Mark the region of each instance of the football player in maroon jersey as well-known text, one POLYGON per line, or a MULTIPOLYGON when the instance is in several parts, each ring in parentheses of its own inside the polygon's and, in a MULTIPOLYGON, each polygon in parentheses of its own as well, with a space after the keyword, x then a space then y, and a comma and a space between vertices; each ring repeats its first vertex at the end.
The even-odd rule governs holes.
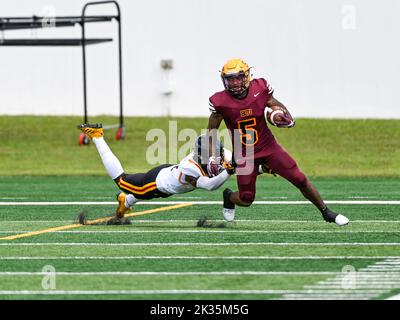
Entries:
MULTIPOLYGON (((230 132, 234 149, 234 156, 238 163, 237 178, 238 191, 234 192, 228 188, 223 191, 224 205, 223 213, 226 220, 234 220, 235 205, 247 207, 254 202, 256 191, 256 179, 259 173, 257 169, 261 166, 283 177, 299 189, 303 195, 319 209, 325 221, 333 222, 341 226, 349 223, 349 219, 330 210, 323 201, 319 193, 298 166, 294 159, 277 143, 265 120, 265 109, 269 108, 275 110, 279 109, 283 111, 274 118, 276 126, 289 128, 294 126, 294 121, 286 107, 273 96, 273 90, 264 78, 251 79, 250 68, 245 62, 239 59, 233 59, 224 64, 221 75, 225 90, 216 93, 210 97, 210 109, 211 113, 208 124, 210 139, 216 136, 216 131, 223 119, 230 132), (240 173, 241 164, 249 165, 248 150, 252 150, 251 155, 252 169, 244 174, 240 173), (236 143, 239 139, 241 147, 235 148, 236 143)), ((209 163, 211 170, 215 165, 216 161, 212 154, 209 163)))

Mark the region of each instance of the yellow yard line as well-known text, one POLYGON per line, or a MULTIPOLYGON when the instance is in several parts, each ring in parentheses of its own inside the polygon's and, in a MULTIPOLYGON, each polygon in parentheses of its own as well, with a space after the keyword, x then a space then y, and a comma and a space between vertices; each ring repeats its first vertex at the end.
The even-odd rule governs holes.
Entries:
MULTIPOLYGON (((81 224, 72 224, 68 225, 50 228, 45 229, 16 235, 4 237, 0 238, 0 240, 13 240, 21 238, 29 237, 42 234, 51 232, 64 230, 76 228, 85 226, 81 224)), ((176 209, 185 207, 193 205, 190 203, 183 203, 185 204, 180 204, 164 207, 137 212, 125 215, 124 217, 131 217, 143 215, 153 213, 176 209)), ((108 221, 114 217, 107 217, 93 220, 86 221, 86 225, 91 225, 108 221)))
POLYGON ((33 236, 50 232, 63 230, 75 228, 83 226, 80 224, 73 224, 71 225, 70 225, 55 227, 42 230, 35 231, 27 233, 19 234, 17 235, 4 237, 0 238, 0 240, 13 240, 21 238, 33 236))

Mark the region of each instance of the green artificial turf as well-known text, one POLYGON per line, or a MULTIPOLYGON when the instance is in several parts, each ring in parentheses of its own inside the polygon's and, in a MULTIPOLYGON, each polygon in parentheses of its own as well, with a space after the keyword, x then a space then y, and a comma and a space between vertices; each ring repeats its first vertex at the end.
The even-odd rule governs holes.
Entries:
MULTIPOLYGON (((330 208, 350 218, 350 225, 341 228, 323 221, 319 212, 310 204, 293 202, 305 200, 296 188, 281 178, 265 175, 258 177, 256 201, 269 201, 265 204, 256 203, 249 208, 236 208, 236 222, 223 223, 221 211, 222 188, 214 192, 197 191, 164 199, 156 199, 162 203, 145 202, 135 206, 134 213, 172 205, 168 201, 192 202, 190 206, 131 218, 132 225, 90 225, 11 240, 0 239, 0 299, 288 299, 292 298, 385 299, 399 293, 400 282, 395 279, 385 281, 386 274, 366 284, 362 278, 358 279, 359 287, 348 289, 339 286, 349 267, 356 272, 393 263, 393 273, 400 262, 400 222, 399 215, 400 185, 400 122, 395 120, 332 120, 298 119, 296 127, 289 130, 272 128, 278 140, 292 155, 317 188, 325 200, 345 202, 328 204, 330 208), (49 266, 56 271, 56 288, 46 288, 42 286, 49 266), (198 218, 205 218, 215 227, 209 228, 197 227, 198 218), (200 205, 199 201, 219 201, 200 205)), ((118 189, 106 172, 94 145, 79 146, 77 125, 83 120, 79 117, 0 116, 0 238, 75 224, 79 213, 85 212, 89 220, 113 215, 118 189)), ((115 130, 106 131, 106 140, 123 165, 126 172, 144 172, 155 165, 146 161, 146 153, 155 140, 146 141, 146 135, 153 129, 161 129, 166 135, 166 162, 173 163, 190 151, 189 143, 177 158, 168 152, 173 140, 170 135, 176 125, 181 141, 176 142, 179 148, 185 144, 185 133, 199 134, 207 125, 207 118, 128 118, 126 122, 127 134, 125 141, 116 141, 115 130)), ((117 123, 116 119, 109 117, 92 117, 90 122, 117 123)), ((237 190, 234 176, 224 185, 237 190)))
MULTIPOLYGON (((194 204, 190 206, 131 218, 132 225, 111 226, 103 225, 87 226, 11 240, 0 240, 0 299, 264 299, 290 298, 294 294, 303 294, 312 286, 342 275, 347 265, 357 270, 395 258, 400 262, 400 224, 398 204, 331 204, 332 208, 347 215, 351 221, 350 225, 341 228, 324 222, 315 208, 308 204, 256 204, 249 208, 238 208, 235 222, 226 224, 221 228, 198 228, 195 222, 206 215, 210 222, 222 223, 221 204, 194 204), (50 266, 56 271, 56 289, 44 289, 41 284, 47 274, 38 274, 50 266)), ((115 208, 114 204, 85 204, 85 202, 114 201, 115 185, 106 177, 97 176, 3 177, 0 191, 5 197, 0 202, 11 202, 15 205, 0 205, 0 238, 75 223, 79 212, 86 209, 89 219, 110 215, 115 208), (63 202, 56 205, 16 205, 21 202, 36 202, 40 201, 63 202), (70 205, 70 201, 83 203, 70 205)), ((340 200, 351 201, 366 195, 364 200, 399 200, 399 181, 394 178, 344 178, 313 178, 314 183, 327 200, 340 200)), ((297 201, 303 199, 296 189, 279 178, 266 177, 258 181, 258 201, 297 201)), ((378 286, 367 289, 374 293, 366 297, 364 289, 352 290, 339 289, 344 294, 333 298, 355 298, 382 299, 397 294, 395 288, 382 289, 378 286)), ((221 192, 194 192, 166 199, 184 201, 221 200, 221 192)), ((170 205, 167 201, 164 205, 149 202, 134 206, 137 212, 170 205)), ((330 293, 329 288, 321 291, 321 298, 330 293)), ((234 189, 234 179, 228 183, 234 189)))

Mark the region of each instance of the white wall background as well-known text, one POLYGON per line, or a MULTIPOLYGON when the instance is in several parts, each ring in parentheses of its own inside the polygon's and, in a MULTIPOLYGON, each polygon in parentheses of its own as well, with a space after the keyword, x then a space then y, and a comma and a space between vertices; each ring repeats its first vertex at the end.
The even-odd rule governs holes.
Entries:
MULTIPOLYGON (((124 102, 126 115, 165 115, 169 104, 171 114, 179 116, 208 116, 208 96, 222 89, 218 71, 228 58, 241 57, 254 67, 254 76, 267 78, 275 89, 275 96, 286 104, 296 117, 308 117, 400 118, 400 45, 399 41, 400 23, 400 0, 247 0, 148 0, 144 1, 120 0, 123 23, 124 102), (174 68, 170 74, 172 94, 168 103, 163 97, 163 91, 167 86, 164 72, 160 66, 160 59, 174 59, 174 68)), ((64 48, 0 47, 0 114, 36 114, 81 115, 83 107, 81 63, 81 48, 64 48)), ((88 47, 89 114, 117 114, 118 106, 116 42, 88 47)), ((21 16, 40 15, 54 11, 58 15, 79 15, 85 0, 1 0, 0 5, 0 16, 21 16)), ((6 32, 5 37, 35 37, 80 36, 80 27, 49 30, 6 32)), ((116 25, 104 24, 88 26, 90 36, 116 36, 116 25)), ((92 14, 105 13, 102 9, 90 9, 92 14)), ((105 12, 113 12, 111 7, 105 12)))

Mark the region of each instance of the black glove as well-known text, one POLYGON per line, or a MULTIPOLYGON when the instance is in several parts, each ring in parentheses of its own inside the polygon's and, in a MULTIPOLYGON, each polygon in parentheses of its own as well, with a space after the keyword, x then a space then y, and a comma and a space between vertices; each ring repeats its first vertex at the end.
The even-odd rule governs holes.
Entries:
POLYGON ((236 170, 237 164, 232 156, 232 159, 230 163, 228 162, 225 163, 225 168, 227 171, 229 175, 231 175, 235 174, 236 170))
POLYGON ((260 174, 265 173, 271 174, 276 177, 277 176, 275 172, 271 169, 264 163, 259 166, 259 172, 260 174))

